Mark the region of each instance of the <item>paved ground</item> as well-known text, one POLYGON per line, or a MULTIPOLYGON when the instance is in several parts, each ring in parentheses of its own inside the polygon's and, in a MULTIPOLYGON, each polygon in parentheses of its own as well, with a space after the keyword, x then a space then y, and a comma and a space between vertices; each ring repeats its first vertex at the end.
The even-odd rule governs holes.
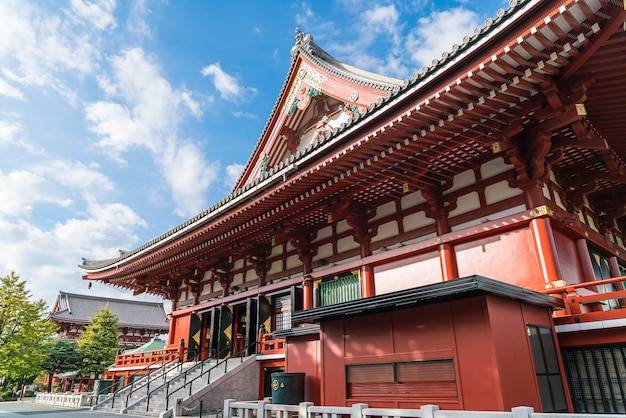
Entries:
POLYGON ((71 408, 54 406, 37 404, 29 400, 21 402, 0 402, 0 418, 18 418, 31 416, 34 417, 44 415, 48 418, 111 418, 130 417, 126 415, 104 412, 92 411, 88 408, 71 408))
MULTIPOLYGON (((14 402, 0 402, 0 418, 12 418, 31 417, 35 418, 43 414, 47 418, 129 418, 138 417, 134 415, 121 414, 109 412, 92 411, 88 408, 72 408, 38 404, 29 400, 14 402)), ((219 418, 220 415, 213 414, 206 412, 202 414, 202 418, 219 418)), ((200 414, 195 411, 188 411, 190 418, 199 418, 200 414)))

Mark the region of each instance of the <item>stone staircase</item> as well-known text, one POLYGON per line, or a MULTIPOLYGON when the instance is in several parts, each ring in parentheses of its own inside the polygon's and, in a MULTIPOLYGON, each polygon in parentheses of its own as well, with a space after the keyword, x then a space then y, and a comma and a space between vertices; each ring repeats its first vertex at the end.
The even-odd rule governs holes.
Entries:
POLYGON ((129 403, 133 403, 139 398, 146 396, 147 392, 161 385, 179 374, 183 371, 191 367, 196 363, 185 363, 171 362, 136 380, 132 383, 110 395, 99 395, 97 404, 91 407, 92 410, 108 411, 118 412, 125 408, 129 403))
POLYGON ((245 359, 239 358, 232 358, 227 361, 222 360, 218 363, 216 359, 209 359, 199 363, 193 363, 173 364, 165 370, 154 372, 150 375, 135 382, 131 393, 130 385, 103 400, 93 407, 92 410, 117 412, 143 416, 157 416, 169 409, 173 409, 177 398, 186 398, 199 391, 228 373, 236 369, 245 359))

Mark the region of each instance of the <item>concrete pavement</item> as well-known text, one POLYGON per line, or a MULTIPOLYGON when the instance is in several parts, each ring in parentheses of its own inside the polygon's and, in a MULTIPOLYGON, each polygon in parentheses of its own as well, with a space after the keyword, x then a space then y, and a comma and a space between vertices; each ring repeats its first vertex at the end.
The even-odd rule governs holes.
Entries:
POLYGON ((117 418, 124 417, 128 418, 128 415, 106 412, 92 411, 88 408, 71 408, 47 405, 37 404, 30 400, 23 401, 0 402, 0 418, 22 418, 26 416, 37 416, 44 415, 48 418, 117 418))

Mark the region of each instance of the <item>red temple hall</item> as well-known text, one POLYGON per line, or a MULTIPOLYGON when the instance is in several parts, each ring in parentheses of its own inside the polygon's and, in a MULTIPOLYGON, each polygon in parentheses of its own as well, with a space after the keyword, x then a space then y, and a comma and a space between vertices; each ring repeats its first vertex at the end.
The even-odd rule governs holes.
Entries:
POLYGON ((235 188, 223 200, 154 240, 112 259, 83 261, 84 278, 173 301, 167 349, 183 353, 184 360, 251 356, 254 367, 254 395, 258 400, 271 395, 272 372, 304 373, 303 398, 318 405, 368 404, 375 407, 414 408, 433 403, 444 409, 500 411, 523 405, 545 412, 626 413, 626 244, 626 62, 625 3, 620 0, 517 0, 408 80, 371 73, 338 61, 316 44, 311 36, 297 30, 289 69, 274 107, 235 188))

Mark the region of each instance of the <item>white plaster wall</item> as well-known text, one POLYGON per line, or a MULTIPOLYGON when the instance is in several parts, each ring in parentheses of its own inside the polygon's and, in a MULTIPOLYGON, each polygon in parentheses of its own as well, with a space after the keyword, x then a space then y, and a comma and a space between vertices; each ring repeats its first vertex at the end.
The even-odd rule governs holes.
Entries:
POLYGON ((422 211, 409 215, 403 218, 402 223, 403 221, 403 228, 405 232, 411 231, 422 227, 434 224, 435 221, 432 219, 427 217, 424 211, 422 211))
POLYGON ((483 164, 480 169, 481 177, 483 179, 487 179, 510 170, 513 169, 513 165, 506 163, 503 158, 499 157, 483 164))
POLYGON ((338 240, 337 245, 338 253, 342 253, 356 248, 358 248, 361 246, 352 238, 354 237, 350 236, 338 240))
POLYGON ((441 281, 441 268, 439 258, 435 256, 423 260, 393 267, 386 270, 375 269, 374 273, 376 293, 378 295, 412 288, 441 281))
POLYGON ((312 242, 315 242, 328 238, 332 237, 333 231, 332 226, 328 226, 323 228, 318 231, 316 239, 312 242))
POLYGON ((238 285, 242 284, 244 282, 243 277, 243 273, 238 273, 233 275, 231 286, 238 285))
POLYGON ((561 198, 560 194, 559 194, 555 192, 554 195, 554 201, 558 207, 562 208, 562 209, 566 210, 566 207, 561 198))
POLYGON ((271 252, 271 256, 278 256, 282 254, 283 252, 283 246, 281 245, 276 245, 272 247, 271 252))
POLYGON ((302 264, 298 256, 296 255, 291 255, 293 256, 289 256, 286 261, 286 268, 289 269, 298 267, 302 265, 302 264))
POLYGON ((479 196, 477 192, 473 192, 462 196, 457 197, 457 208, 449 213, 449 217, 457 216, 480 208, 481 206, 479 196))
POLYGON ((270 267, 267 273, 267 275, 274 274, 278 273, 282 271, 282 260, 277 260, 272 262, 270 267))
POLYGON ((485 196, 485 200, 488 205, 497 202, 502 201, 515 196, 521 195, 524 192, 520 189, 510 187, 508 181, 502 181, 486 187, 484 192, 485 196))
POLYGON ((323 245, 318 248, 317 254, 314 260, 324 259, 329 257, 333 255, 333 247, 332 243, 328 243, 323 245))
POLYGON ((376 212, 376 216, 371 220, 373 221, 377 220, 386 216, 392 215, 396 213, 396 203, 392 201, 384 205, 378 207, 376 212))
POLYGON ((377 234, 372 238, 372 242, 377 242, 384 239, 392 237, 397 236, 399 232, 398 226, 396 221, 392 221, 387 223, 383 224, 378 227, 377 234))
POLYGON ((424 198, 422 196, 421 191, 417 191, 402 197, 401 202, 401 208, 404 210, 418 205, 426 202, 424 198))
POLYGON ((458 174, 453 178, 453 186, 445 193, 447 194, 454 191, 462 188, 476 183, 476 179, 475 174, 473 170, 468 170, 458 174))
POLYGON ((341 233, 344 232, 352 230, 350 229, 352 228, 348 225, 346 220, 339 220, 336 225, 336 229, 337 233, 341 233))

